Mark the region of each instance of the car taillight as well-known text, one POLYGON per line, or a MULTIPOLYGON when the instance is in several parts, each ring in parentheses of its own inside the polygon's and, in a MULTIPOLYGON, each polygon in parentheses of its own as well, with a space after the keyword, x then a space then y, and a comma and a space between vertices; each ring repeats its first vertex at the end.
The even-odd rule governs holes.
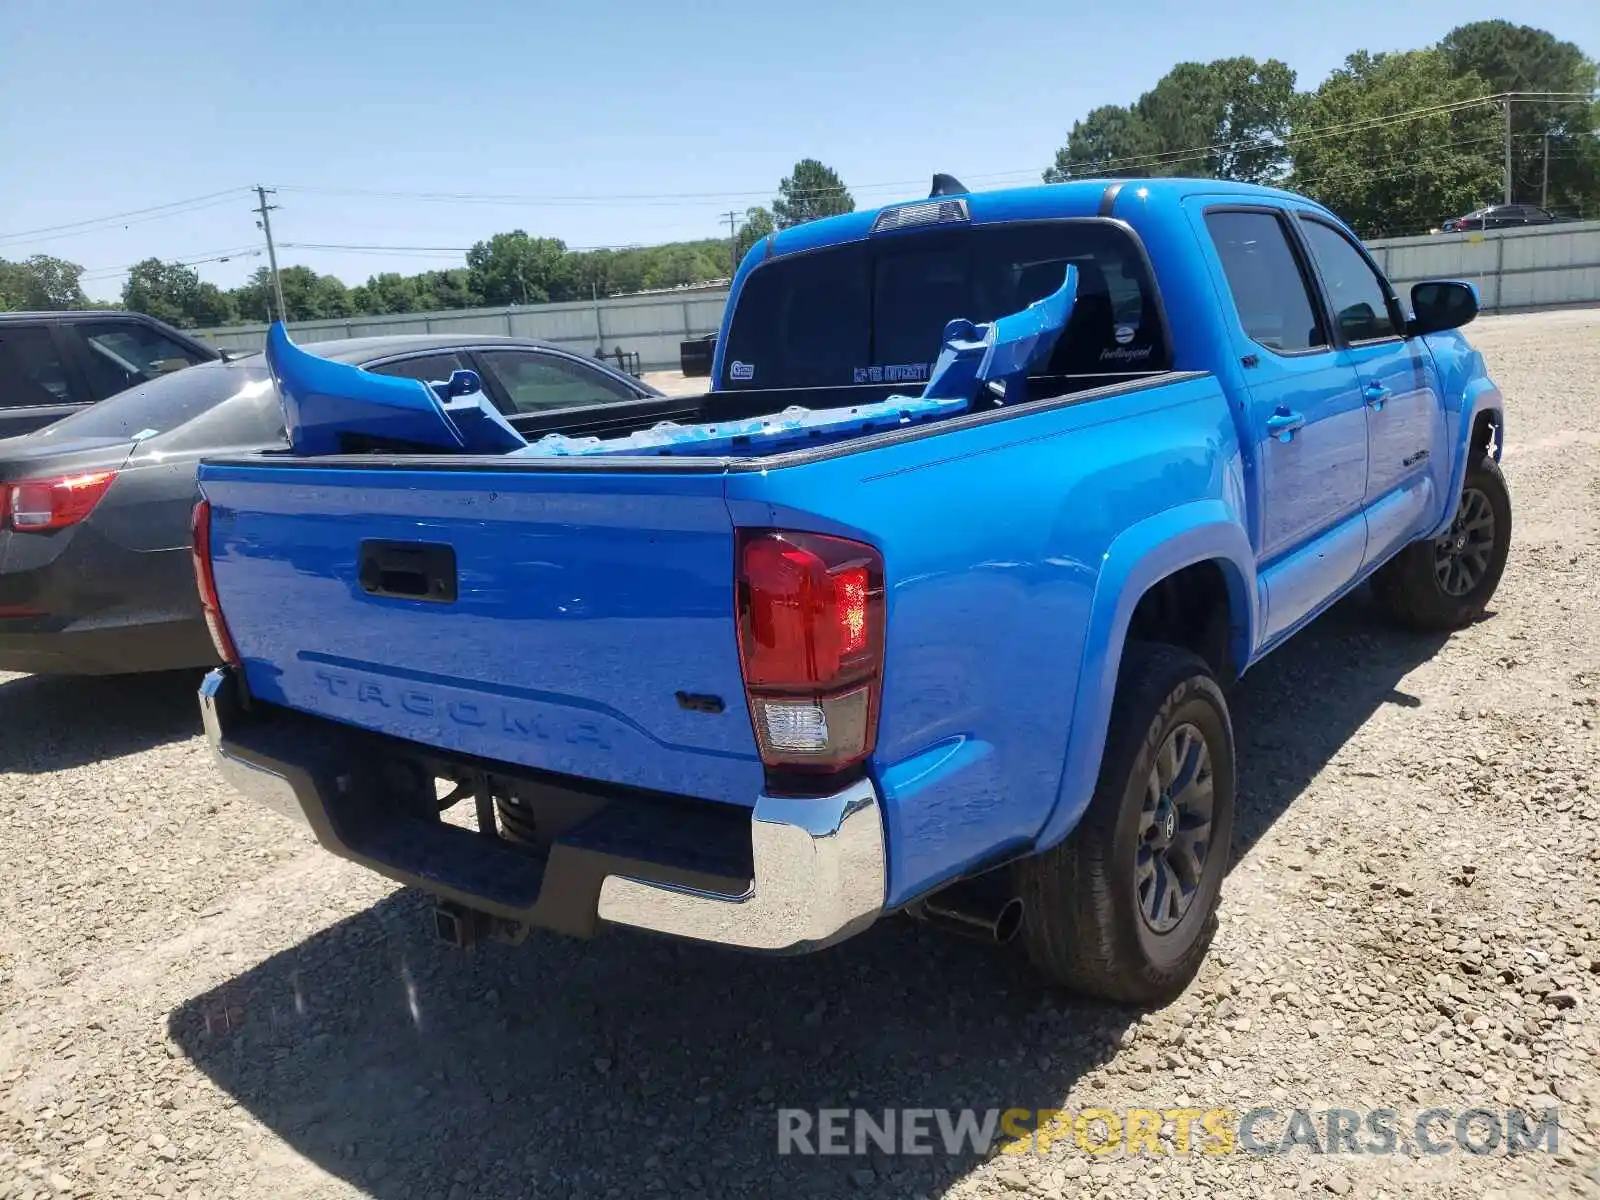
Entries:
POLYGON ((767 766, 791 770, 832 772, 856 764, 871 754, 875 741, 883 662, 884 597, 881 555, 869 545, 825 535, 753 529, 739 534, 737 591, 741 667, 760 752, 767 766))
POLYGON ((17 532, 45 532, 74 525, 86 518, 98 503, 116 477, 116 471, 105 471, 29 481, 5 485, 0 503, 0 520, 17 532))
POLYGON ((227 664, 238 665, 239 657, 222 614, 216 591, 211 555, 210 536, 211 518, 209 502, 202 499, 192 510, 192 556, 195 578, 206 624, 218 656, 227 664))

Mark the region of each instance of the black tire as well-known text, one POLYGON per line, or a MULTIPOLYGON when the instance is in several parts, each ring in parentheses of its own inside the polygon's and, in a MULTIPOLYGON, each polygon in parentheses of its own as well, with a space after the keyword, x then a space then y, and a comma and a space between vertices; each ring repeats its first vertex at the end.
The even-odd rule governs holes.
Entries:
MULTIPOLYGON (((1212 940, 1222 882, 1231 850, 1236 780, 1233 734, 1224 696, 1206 662, 1185 649, 1163 644, 1130 643, 1124 652, 1100 773, 1089 805, 1072 835, 1053 848, 1017 864, 1017 885, 1024 902, 1023 943, 1034 965, 1051 982, 1089 996, 1135 1004, 1159 1003, 1178 994, 1194 976, 1212 940), (1146 915, 1141 869, 1148 870, 1150 835, 1144 832, 1152 773, 1170 738, 1193 738, 1196 732, 1210 761, 1211 809, 1204 859, 1185 906, 1170 929, 1157 930, 1146 915)), ((1174 820, 1165 833, 1176 845, 1174 820)))
POLYGON ((1452 527, 1442 538, 1410 543, 1372 576, 1373 593, 1396 620, 1410 628, 1427 631, 1448 631, 1462 628, 1479 619, 1495 592, 1508 557, 1512 528, 1512 512, 1509 491, 1496 461, 1482 454, 1468 467, 1452 527), (1467 546, 1467 519, 1478 525, 1486 513, 1491 523, 1488 543, 1480 548, 1467 546))

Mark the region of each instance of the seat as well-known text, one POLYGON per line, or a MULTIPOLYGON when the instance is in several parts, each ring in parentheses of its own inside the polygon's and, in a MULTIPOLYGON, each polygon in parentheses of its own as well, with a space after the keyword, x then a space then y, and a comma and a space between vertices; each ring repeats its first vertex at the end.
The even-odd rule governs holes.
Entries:
POLYGON ((1109 369, 1101 360, 1101 352, 1115 345, 1115 326, 1114 311, 1103 269, 1093 259, 1074 262, 1079 272, 1079 283, 1072 314, 1052 356, 1047 371, 1051 375, 1088 374, 1100 373, 1109 369))

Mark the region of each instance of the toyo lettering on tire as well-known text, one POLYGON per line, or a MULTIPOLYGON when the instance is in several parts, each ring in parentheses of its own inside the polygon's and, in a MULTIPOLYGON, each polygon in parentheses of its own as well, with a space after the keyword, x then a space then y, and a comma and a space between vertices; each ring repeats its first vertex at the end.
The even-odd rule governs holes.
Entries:
POLYGON ((1124 653, 1101 769, 1092 799, 1074 832, 1055 848, 1017 864, 1018 888, 1024 899, 1023 943, 1036 967, 1052 982, 1085 994, 1128 1003, 1152 1003, 1177 995, 1195 974, 1214 934, 1218 900, 1231 846, 1236 784, 1233 732, 1224 696, 1206 662, 1183 648, 1161 644, 1130 643, 1124 653))
POLYGON ((1483 454, 1468 467, 1452 526, 1439 538, 1411 543, 1372 575, 1373 593, 1399 622, 1416 629, 1437 631, 1459 629, 1472 623, 1484 612, 1498 585, 1508 557, 1512 527, 1510 495, 1497 462, 1483 454))

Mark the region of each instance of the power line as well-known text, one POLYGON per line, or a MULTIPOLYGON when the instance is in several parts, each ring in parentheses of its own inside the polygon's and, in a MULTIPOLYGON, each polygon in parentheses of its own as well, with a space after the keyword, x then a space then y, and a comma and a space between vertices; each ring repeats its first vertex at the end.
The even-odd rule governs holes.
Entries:
POLYGON ((51 226, 0 234, 0 241, 10 241, 42 234, 52 234, 85 226, 116 222, 127 218, 157 213, 168 215, 162 211, 205 201, 217 200, 223 197, 232 196, 245 189, 233 188, 222 191, 95 218, 89 218, 51 226))
MULTIPOLYGON (((442 254, 466 254, 474 247, 468 246, 425 246, 331 243, 279 242, 280 248, 332 251, 355 253, 386 253, 409 254, 420 256, 436 256, 442 254)), ((645 243, 632 242, 628 243, 589 245, 569 245, 565 247, 567 252, 622 251, 643 249, 645 243)), ((708 241, 717 239, 681 239, 708 241)))
POLYGON ((238 192, 234 191, 202 203, 194 203, 124 220, 101 218, 102 222, 111 222, 42 235, 32 234, 17 234, 0 236, 0 242, 8 241, 18 245, 43 242, 52 242, 107 231, 114 226, 130 226, 193 213, 235 202, 238 192))
MULTIPOLYGON (((206 263, 228 261, 232 258, 258 256, 263 252, 259 246, 250 244, 242 246, 200 252, 170 260, 157 260, 166 263, 192 267, 206 263)), ((140 264, 136 263, 120 267, 105 267, 85 270, 81 278, 87 281, 101 280, 127 274, 140 264)))
POLYGON ((1148 154, 1109 159, 1084 164, 1083 171, 1068 171, 1066 178, 1091 178, 1108 168, 1123 169, 1144 166, 1154 168, 1216 152, 1261 149, 1287 149, 1302 143, 1404 123, 1432 115, 1446 115, 1498 100, 1498 96, 1484 96, 1426 107, 1318 128, 1300 133, 1290 133, 1281 138, 1239 139, 1181 150, 1153 152, 1148 154))
POLYGON ((1297 132, 1292 131, 1281 138, 1240 139, 1180 150, 1162 151, 1085 163, 1082 168, 1067 171, 1065 178, 1090 178, 1108 169, 1124 170, 1131 167, 1160 167, 1217 152, 1262 149, 1288 149, 1301 144, 1347 134, 1388 127, 1434 115, 1453 115, 1481 105, 1502 103, 1508 99, 1534 102, 1541 97, 1563 97, 1573 101, 1592 100, 1581 93, 1496 93, 1469 98, 1297 132))
MULTIPOLYGON (((1069 179, 1110 168, 1121 169, 1143 165, 1158 166, 1219 151, 1283 147, 1363 129, 1382 127, 1435 114, 1462 111, 1481 104, 1510 101, 1530 103, 1593 103, 1594 97, 1588 93, 1516 91, 1469 98, 1288 134, 1283 138, 1246 139, 1102 160, 1068 172, 1069 179)), ((428 202, 537 205, 625 205, 635 203, 693 203, 714 200, 771 196, 772 190, 701 192, 531 194, 412 191, 279 184, 270 190, 328 195, 417 200, 428 202)), ((176 216, 225 203, 233 196, 258 189, 241 186, 155 205, 43 227, 0 234, 0 243, 74 236, 120 222, 130 224, 176 216)), ((794 193, 796 198, 817 198, 846 191, 867 192, 921 186, 922 179, 886 181, 807 190, 794 193)), ((1028 167, 968 177, 983 181, 1038 176, 1037 168, 1028 167)))

